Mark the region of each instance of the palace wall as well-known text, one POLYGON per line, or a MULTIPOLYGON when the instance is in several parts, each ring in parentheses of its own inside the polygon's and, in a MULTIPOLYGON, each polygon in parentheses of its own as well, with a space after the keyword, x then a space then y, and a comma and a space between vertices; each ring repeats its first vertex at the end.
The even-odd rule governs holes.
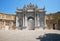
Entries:
POLYGON ((16 23, 15 20, 15 15, 6 14, 4 13, 0 13, 0 29, 7 29, 5 30, 12 29, 10 30, 15 29, 14 27, 16 23))

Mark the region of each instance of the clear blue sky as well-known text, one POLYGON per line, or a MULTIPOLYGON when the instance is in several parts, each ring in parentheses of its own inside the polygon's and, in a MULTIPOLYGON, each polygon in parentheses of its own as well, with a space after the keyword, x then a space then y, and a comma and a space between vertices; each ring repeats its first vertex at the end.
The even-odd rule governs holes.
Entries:
POLYGON ((28 5, 30 2, 35 5, 37 4, 39 8, 43 8, 45 3, 46 13, 53 13, 59 11, 60 11, 60 0, 0 0, 0 12, 2 12, 10 14, 16 14, 15 10, 16 12, 16 7, 21 8, 22 8, 24 4, 28 5))

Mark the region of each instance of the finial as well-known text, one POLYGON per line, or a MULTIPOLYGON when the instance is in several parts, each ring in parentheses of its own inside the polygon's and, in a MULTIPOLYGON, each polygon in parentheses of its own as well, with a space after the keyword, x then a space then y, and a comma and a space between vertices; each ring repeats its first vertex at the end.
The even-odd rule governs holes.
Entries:
POLYGON ((26 8, 26 6, 25 4, 23 8, 26 8))
POLYGON ((30 1, 29 7, 33 7, 34 6, 30 1))
POLYGON ((45 4, 43 9, 44 11, 45 9, 45 4))
POLYGON ((32 5, 31 1, 30 3, 30 7, 32 5))
POLYGON ((18 9, 18 7, 15 8, 18 9))
POLYGON ((32 4, 31 1, 30 4, 32 4))
POLYGON ((37 3, 35 7, 38 8, 37 3))

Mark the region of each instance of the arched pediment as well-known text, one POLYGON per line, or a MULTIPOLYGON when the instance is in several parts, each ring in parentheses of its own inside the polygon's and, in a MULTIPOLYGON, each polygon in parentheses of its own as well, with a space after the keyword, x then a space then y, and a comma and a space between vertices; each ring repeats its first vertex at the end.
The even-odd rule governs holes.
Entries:
POLYGON ((24 10, 25 8, 28 9, 34 9, 38 8, 37 5, 35 5, 31 3, 30 4, 26 6, 25 4, 24 6, 24 10))

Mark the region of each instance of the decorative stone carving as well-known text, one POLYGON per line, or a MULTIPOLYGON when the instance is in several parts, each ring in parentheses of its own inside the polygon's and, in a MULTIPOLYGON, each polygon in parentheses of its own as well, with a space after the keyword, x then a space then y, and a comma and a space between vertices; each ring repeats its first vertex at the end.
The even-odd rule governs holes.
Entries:
MULTIPOLYGON (((25 26, 26 28, 25 29, 33 30, 37 28, 39 29, 39 28, 42 28, 43 29, 45 25, 44 24, 45 24, 45 9, 38 9, 38 6, 37 5, 34 5, 30 3, 29 5, 26 6, 25 4, 24 6, 23 9, 19 9, 16 11, 17 13, 16 14, 17 14, 17 16, 20 16, 18 18, 19 19, 19 26, 21 29, 24 29, 23 27, 25 26), (29 19, 30 17, 31 19, 29 19), (20 13, 18 14, 18 13, 20 13), (22 24, 21 23, 22 23, 22 24), (20 25, 21 24, 21 25, 20 25)), ((18 21, 15 21, 18 22, 18 21)))

